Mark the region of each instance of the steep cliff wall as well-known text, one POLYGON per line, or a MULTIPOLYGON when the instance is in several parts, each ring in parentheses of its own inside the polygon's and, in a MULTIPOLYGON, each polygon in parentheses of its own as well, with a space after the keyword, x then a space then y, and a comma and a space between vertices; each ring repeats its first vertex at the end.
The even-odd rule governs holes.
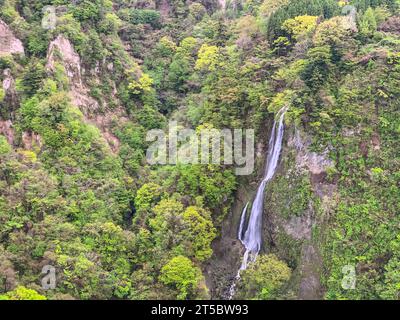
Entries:
POLYGON ((0 56, 8 55, 13 54, 19 54, 23 55, 24 54, 24 50, 22 42, 14 36, 13 32, 10 29, 6 23, 1 20, 0 21, 0 56))

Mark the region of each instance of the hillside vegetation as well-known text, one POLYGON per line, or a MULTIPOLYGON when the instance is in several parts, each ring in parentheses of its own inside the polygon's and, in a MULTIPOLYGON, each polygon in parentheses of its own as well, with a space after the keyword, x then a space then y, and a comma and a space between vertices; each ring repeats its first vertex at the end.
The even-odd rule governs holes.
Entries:
POLYGON ((400 0, 233 0, 229 1, 141 0, 0 0, 0 141, 0 299, 223 299, 239 266, 228 265, 215 254, 228 236, 224 226, 237 230, 237 218, 232 215, 244 185, 258 182, 274 116, 283 107, 287 106, 285 139, 279 172, 267 190, 263 253, 242 275, 235 297, 246 299, 299 299, 311 276, 318 283, 309 299, 400 299, 400 157, 400 0), (258 149, 257 169, 251 177, 238 177, 230 165, 149 165, 146 161, 146 133, 152 129, 167 129, 171 119, 188 128, 251 128, 255 130, 258 149), (42 289, 42 267, 51 265, 56 268, 56 289, 42 289), (344 266, 354 266, 356 281, 354 288, 342 286, 347 277, 344 266), (303 238, 290 222, 307 220, 308 232, 303 238), (45 24, 51 22, 46 6, 53 6, 57 18, 54 26, 45 24), (229 270, 221 281, 216 265, 229 270), (312 260, 304 248, 312 248, 312 260))

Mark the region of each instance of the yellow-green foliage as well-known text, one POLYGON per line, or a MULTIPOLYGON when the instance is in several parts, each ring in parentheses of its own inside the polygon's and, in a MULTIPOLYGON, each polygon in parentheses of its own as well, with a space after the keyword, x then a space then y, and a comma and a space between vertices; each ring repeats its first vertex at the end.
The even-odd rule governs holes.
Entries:
POLYGON ((143 72, 138 80, 133 80, 129 83, 128 87, 132 94, 137 95, 141 94, 142 93, 150 92, 154 81, 153 80, 148 74, 144 73, 143 72))
POLYGON ((193 257, 198 261, 202 262, 211 257, 212 253, 211 244, 216 236, 216 231, 213 225, 210 212, 202 208, 193 206, 189 207, 185 210, 181 202, 174 199, 164 199, 157 204, 153 209, 154 217, 149 220, 149 225, 153 231, 154 237, 158 245, 164 248, 172 249, 187 256, 193 257))
POLYGON ((119 17, 114 13, 107 13, 105 16, 104 20, 101 25, 100 28, 106 32, 111 33, 116 32, 120 29, 123 24, 123 23, 119 17))
POLYGON ((0 88, 0 101, 1 103, 4 99, 6 94, 3 88, 0 88))
MULTIPOLYGON (((225 293, 238 269, 218 253, 212 259, 212 243, 222 226, 229 225, 234 230, 240 217, 229 215, 236 196, 245 201, 251 201, 261 167, 251 177, 236 177, 232 165, 150 165, 144 159, 149 144, 145 138, 147 130, 164 129, 168 119, 178 120, 181 126, 202 129, 243 128, 256 130, 256 143, 267 149, 270 125, 279 109, 286 106, 284 137, 278 171, 269 185, 264 212, 276 222, 273 248, 264 240, 264 252, 275 252, 277 256, 261 254, 242 275, 237 287, 237 299, 273 299, 296 298, 301 280, 311 276, 303 267, 302 248, 311 244, 316 250, 315 270, 322 282, 315 298, 342 299, 398 299, 400 273, 399 202, 399 125, 400 65, 398 22, 398 0, 355 0, 350 3, 357 7, 357 17, 342 15, 343 2, 335 0, 269 0, 227 1, 226 12, 220 12, 216 1, 167 1, 170 10, 150 4, 158 1, 87 0, 83 1, 0 0, 0 17, 24 44, 25 58, 7 56, 0 59, 0 76, 7 68, 15 80, 16 90, 0 91, 0 125, 4 132, 0 140, 0 299, 42 298, 28 288, 38 288, 43 261, 51 260, 57 269, 57 289, 47 292, 49 298, 104 299, 199 299, 207 297, 202 269, 206 270, 214 299, 226 298, 225 293), (82 80, 66 55, 56 55, 53 72, 49 72, 46 56, 49 45, 60 33, 70 41, 80 57, 82 80), (46 4, 65 5, 57 11, 57 24, 55 30, 44 30, 41 25, 42 9, 46 4), (355 290, 344 290, 341 285, 343 265, 353 264, 358 272, 355 290), (307 220, 306 214, 311 214, 315 219, 309 238, 308 228, 282 228, 290 219, 307 220), (12 120, 13 146, 8 143, 8 120, 12 120), (70 77, 83 82, 81 90, 74 90, 70 77), (89 95, 99 102, 98 106, 87 99, 89 95), (73 105, 79 99, 83 106, 73 105)), ((216 249, 235 259, 240 259, 240 253, 221 232, 222 240, 214 243, 216 249)), ((268 228, 263 228, 263 240, 269 239, 268 228)))
POLYGON ((192 206, 187 208, 183 215, 183 221, 184 227, 183 234, 184 238, 190 240, 192 243, 192 248, 194 257, 199 261, 204 261, 210 258, 212 254, 211 243, 215 239, 216 235, 216 230, 213 225, 210 212, 209 212, 204 209, 192 206))
POLYGON ((8 143, 6 139, 3 135, 0 135, 0 156, 3 155, 10 153, 12 149, 11 150, 11 146, 8 143))
POLYGON ((296 40, 308 34, 314 30, 315 30, 317 23, 318 17, 316 16, 311 16, 305 15, 303 16, 299 16, 292 19, 289 19, 284 22, 282 26, 282 29, 289 33, 296 40))
POLYGON ((154 201, 156 199, 160 196, 161 192, 161 187, 158 185, 154 183, 147 183, 149 184, 144 184, 137 192, 136 198, 135 199, 135 203, 138 209, 149 209, 154 201))
POLYGON ((349 35, 349 31, 347 28, 347 23, 344 17, 334 17, 319 24, 317 28, 313 39, 316 46, 335 45, 342 49, 349 35))
POLYGON ((299 80, 300 75, 304 70, 307 64, 307 61, 303 59, 299 59, 288 65, 284 66, 283 68, 279 69, 273 77, 276 80, 281 81, 285 81, 286 85, 291 85, 295 82, 299 80))
POLYGON ((168 54, 170 55, 176 52, 177 48, 176 44, 168 37, 165 36, 161 38, 159 42, 159 47, 162 51, 164 54, 168 54))
POLYGON ((190 14, 197 20, 199 20, 204 17, 207 13, 207 11, 205 7, 200 3, 195 3, 192 3, 189 7, 190 14))
POLYGON ((198 43, 198 41, 196 38, 192 37, 187 37, 182 40, 178 48, 177 49, 177 54, 182 54, 180 55, 186 56, 193 53, 198 43))
POLYGON ((259 256, 255 262, 249 264, 248 268, 241 273, 241 279, 239 285, 240 290, 238 296, 244 299, 272 299, 277 294, 279 290, 291 277, 291 270, 284 261, 279 260, 276 256, 271 254, 272 255, 259 256))
POLYGON ((161 270, 160 281, 165 284, 177 289, 178 293, 176 298, 182 300, 191 297, 199 285, 203 278, 202 274, 200 269, 193 264, 190 259, 182 256, 177 256, 170 260, 161 270))
POLYGON ((154 218, 150 219, 149 224, 153 231, 158 232, 160 237, 163 239, 159 239, 161 243, 166 238, 171 236, 174 237, 183 229, 181 216, 183 209, 183 205, 178 201, 174 199, 164 199, 155 206, 153 210, 155 215, 154 218), (167 234, 171 232, 171 235, 167 234))
POLYGON ((204 70, 215 71, 218 63, 219 61, 219 48, 216 46, 205 44, 203 44, 198 53, 198 59, 196 62, 195 69, 198 70, 204 70))
POLYGON ((268 108, 269 111, 272 112, 276 113, 281 109, 285 107, 289 108, 292 102, 294 94, 293 90, 288 89, 284 91, 279 93, 273 98, 271 103, 268 108))
POLYGON ((21 150, 17 152, 22 155, 25 161, 34 163, 35 162, 37 161, 37 154, 36 156, 35 152, 28 150, 21 150))
POLYGON ((40 295, 37 291, 30 289, 29 289, 23 286, 19 286, 14 290, 7 293, 3 295, 0 295, 0 300, 47 300, 46 296, 40 295))
POLYGON ((18 12, 15 7, 16 5, 16 1, 14 0, 5 0, 1 9, 1 17, 6 23, 10 23, 14 22, 17 24, 23 23, 23 20, 18 12))

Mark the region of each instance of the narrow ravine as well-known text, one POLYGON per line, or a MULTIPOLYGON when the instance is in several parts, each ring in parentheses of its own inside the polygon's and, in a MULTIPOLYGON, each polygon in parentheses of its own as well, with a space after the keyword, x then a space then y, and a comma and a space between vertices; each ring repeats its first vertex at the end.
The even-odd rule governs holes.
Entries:
POLYGON ((230 299, 234 298, 235 292, 236 284, 240 277, 240 271, 247 269, 248 263, 255 261, 262 247, 262 219, 264 204, 264 191, 269 182, 275 175, 282 148, 282 144, 284 132, 284 118, 287 108, 285 107, 278 112, 277 117, 274 123, 270 139, 266 162, 266 167, 263 180, 262 181, 258 188, 256 196, 252 205, 250 216, 248 220, 246 231, 244 231, 247 216, 248 202, 243 211, 239 227, 238 238, 246 249, 246 250, 242 259, 242 264, 230 289, 230 299))

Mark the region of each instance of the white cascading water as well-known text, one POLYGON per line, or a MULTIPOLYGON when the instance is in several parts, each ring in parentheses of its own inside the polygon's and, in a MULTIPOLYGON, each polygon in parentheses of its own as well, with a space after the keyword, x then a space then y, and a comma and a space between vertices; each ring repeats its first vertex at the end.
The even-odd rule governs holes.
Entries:
POLYGON ((249 205, 249 203, 247 203, 242 213, 241 218, 238 234, 238 238, 241 242, 242 240, 243 230, 246 220, 246 215, 247 209, 249 205))
POLYGON ((230 289, 230 298, 234 298, 236 283, 240 278, 240 271, 247 269, 248 263, 255 261, 261 249, 262 243, 262 220, 264 200, 264 192, 268 182, 274 177, 277 167, 281 152, 284 132, 284 118, 287 108, 282 108, 277 115, 277 120, 275 120, 269 143, 269 148, 268 152, 264 177, 259 187, 254 201, 252 207, 251 212, 247 226, 246 232, 243 234, 244 225, 245 225, 247 209, 249 204, 246 205, 243 211, 240 223, 238 237, 246 249, 245 253, 242 260, 242 264, 239 270, 236 278, 230 289))

